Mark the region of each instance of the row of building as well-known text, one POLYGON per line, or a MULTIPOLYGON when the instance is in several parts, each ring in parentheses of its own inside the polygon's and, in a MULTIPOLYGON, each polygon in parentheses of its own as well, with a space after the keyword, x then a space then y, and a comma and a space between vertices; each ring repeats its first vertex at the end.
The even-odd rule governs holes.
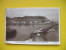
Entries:
POLYGON ((9 25, 30 25, 43 24, 50 23, 50 20, 48 19, 44 16, 26 16, 22 17, 16 17, 12 18, 6 17, 6 24, 9 25))

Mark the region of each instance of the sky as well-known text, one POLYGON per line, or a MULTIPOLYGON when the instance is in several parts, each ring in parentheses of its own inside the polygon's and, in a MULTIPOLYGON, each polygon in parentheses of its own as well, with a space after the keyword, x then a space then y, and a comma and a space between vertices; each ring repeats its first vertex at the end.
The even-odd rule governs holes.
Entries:
POLYGON ((46 16, 48 19, 56 21, 60 21, 57 19, 59 19, 60 13, 59 8, 7 8, 6 11, 6 16, 9 17, 13 18, 14 17, 18 17, 31 16, 46 16))

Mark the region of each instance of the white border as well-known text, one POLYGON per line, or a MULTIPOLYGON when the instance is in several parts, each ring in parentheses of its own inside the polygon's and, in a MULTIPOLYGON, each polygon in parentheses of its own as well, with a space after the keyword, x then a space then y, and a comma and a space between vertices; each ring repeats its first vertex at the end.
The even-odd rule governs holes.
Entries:
POLYGON ((48 9, 58 9, 59 13, 58 11, 59 15, 59 41, 53 41, 55 42, 51 41, 46 42, 48 41, 44 42, 31 42, 19 41, 6 41, 6 9, 8 9, 7 7, 5 10, 5 31, 4 38, 4 42, 8 44, 26 44, 39 45, 60 45, 60 8, 58 7, 27 7, 23 8, 20 9, 24 9, 29 8, 27 9, 31 8, 32 9, 36 8, 35 9, 39 8, 48 9))

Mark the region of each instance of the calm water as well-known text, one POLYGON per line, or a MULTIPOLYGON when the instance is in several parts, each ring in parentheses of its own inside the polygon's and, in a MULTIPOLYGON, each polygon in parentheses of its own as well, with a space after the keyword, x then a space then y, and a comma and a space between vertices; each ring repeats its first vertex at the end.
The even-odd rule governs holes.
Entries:
MULTIPOLYGON (((50 25, 33 25, 35 26, 30 25, 28 26, 10 26, 11 29, 16 29, 17 30, 17 34, 16 37, 15 37, 12 39, 9 40, 16 41, 24 41, 30 39, 31 39, 31 33, 38 29, 43 28, 45 28, 49 26, 50 25)), ((48 41, 58 41, 59 39, 59 31, 55 31, 57 32, 49 32, 48 36, 47 34, 48 41)))
POLYGON ((10 26, 11 29, 16 29, 17 31, 17 36, 14 38, 10 40, 12 40, 23 41, 28 39, 31 38, 31 33, 38 29, 46 27, 43 25, 33 25, 35 26, 30 25, 28 26, 10 26))

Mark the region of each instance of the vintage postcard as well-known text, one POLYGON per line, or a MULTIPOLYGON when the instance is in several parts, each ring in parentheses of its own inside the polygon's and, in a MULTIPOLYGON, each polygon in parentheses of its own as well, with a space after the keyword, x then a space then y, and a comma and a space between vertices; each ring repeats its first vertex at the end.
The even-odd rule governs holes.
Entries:
POLYGON ((6 22, 5 27, 5 33, 6 31, 5 36, 5 41, 6 43, 15 44, 27 44, 42 45, 59 45, 60 43, 60 8, 47 8, 41 7, 43 8, 38 7, 34 7, 32 8, 6 8, 6 16, 5 17, 6 21, 5 24, 6 22))

